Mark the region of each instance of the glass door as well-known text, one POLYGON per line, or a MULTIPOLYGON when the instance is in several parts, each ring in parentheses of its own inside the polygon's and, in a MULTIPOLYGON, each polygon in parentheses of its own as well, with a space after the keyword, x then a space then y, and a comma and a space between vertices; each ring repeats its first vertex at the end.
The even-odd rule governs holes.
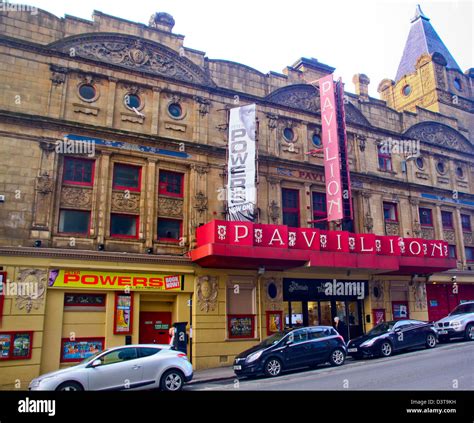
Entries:
POLYGON ((350 338, 352 339, 363 334, 363 331, 361 319, 361 315, 360 302, 358 301, 348 301, 347 304, 349 331, 350 338))
POLYGON ((319 324, 325 326, 333 326, 332 312, 331 301, 320 301, 319 304, 319 312, 320 310, 319 319, 319 324))
POLYGON ((308 326, 316 326, 320 325, 319 310, 319 303, 317 302, 308 302, 308 326))

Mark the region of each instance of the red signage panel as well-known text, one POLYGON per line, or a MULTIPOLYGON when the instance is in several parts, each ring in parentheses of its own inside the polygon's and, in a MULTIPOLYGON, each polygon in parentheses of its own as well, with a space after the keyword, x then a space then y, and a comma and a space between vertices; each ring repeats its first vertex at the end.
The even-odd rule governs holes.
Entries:
POLYGON ((337 111, 335 97, 335 87, 332 74, 324 77, 319 80, 321 107, 322 135, 322 139, 324 155, 323 158, 325 170, 326 193, 327 213, 328 221, 339 220, 343 218, 343 205, 341 175, 341 170, 337 120, 337 111))

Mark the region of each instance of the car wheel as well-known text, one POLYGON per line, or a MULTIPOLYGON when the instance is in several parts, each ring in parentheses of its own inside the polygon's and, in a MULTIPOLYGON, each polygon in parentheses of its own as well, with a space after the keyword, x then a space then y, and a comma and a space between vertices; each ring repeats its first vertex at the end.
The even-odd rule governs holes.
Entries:
POLYGON ((434 334, 428 334, 426 338, 426 347, 429 348, 433 348, 435 347, 437 342, 434 334))
POLYGON ((465 339, 468 341, 474 341, 474 324, 470 323, 472 324, 468 324, 465 331, 465 339))
POLYGON ((59 385, 56 389, 56 391, 83 391, 84 389, 81 384, 78 383, 73 381, 68 381, 70 382, 65 382, 59 385))
POLYGON ((160 386, 161 390, 166 391, 180 391, 184 384, 184 378, 183 373, 179 370, 172 369, 164 373, 161 379, 160 386))
POLYGON ((384 357, 388 357, 392 354, 393 350, 391 343, 387 341, 384 341, 380 346, 379 351, 381 356, 384 357))
POLYGON ((331 366, 341 366, 345 361, 345 354, 343 350, 338 348, 331 353, 329 360, 331 366))
POLYGON ((276 358, 270 358, 265 364, 264 371, 266 376, 273 377, 279 376, 281 373, 282 369, 282 365, 280 360, 276 358))

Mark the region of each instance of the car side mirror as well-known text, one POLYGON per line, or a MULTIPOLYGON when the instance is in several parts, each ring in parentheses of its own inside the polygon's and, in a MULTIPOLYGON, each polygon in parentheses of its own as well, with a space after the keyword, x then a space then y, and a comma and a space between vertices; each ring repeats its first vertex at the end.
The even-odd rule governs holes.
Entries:
POLYGON ((100 366, 102 363, 103 362, 99 359, 94 360, 91 364, 91 367, 95 368, 96 367, 100 366))

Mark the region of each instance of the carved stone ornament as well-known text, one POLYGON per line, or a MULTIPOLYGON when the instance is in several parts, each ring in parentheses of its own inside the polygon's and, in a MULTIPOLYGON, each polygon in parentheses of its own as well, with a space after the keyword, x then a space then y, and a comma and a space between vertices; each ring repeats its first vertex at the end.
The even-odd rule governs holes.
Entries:
POLYGON ((118 34, 88 34, 75 37, 73 39, 57 41, 50 48, 69 54, 74 51, 75 56, 95 60, 130 69, 184 81, 206 85, 216 86, 205 71, 185 57, 182 56, 177 52, 163 45, 150 41, 140 40, 128 35, 118 34))
POLYGON ((378 303, 379 302, 383 302, 384 300, 384 285, 383 281, 377 280, 376 280, 372 282, 372 287, 370 291, 371 292, 371 296, 374 302, 378 303))
POLYGON ((435 237, 434 228, 421 227, 421 237, 425 239, 431 240, 435 239, 435 237))
POLYGON ((179 199, 164 197, 160 197, 158 201, 158 214, 161 216, 175 217, 182 218, 183 216, 183 200, 179 199))
POLYGON ((208 173, 210 169, 209 170, 209 166, 202 165, 196 164, 192 164, 191 167, 192 171, 193 170, 200 175, 204 175, 208 173))
POLYGON ((350 103, 346 103, 344 107, 345 111, 345 118, 347 122, 355 123, 364 126, 371 126, 370 122, 367 119, 354 105, 350 103))
POLYGON ((112 192, 112 209, 113 211, 138 213, 139 211, 140 195, 135 193, 128 192, 124 192, 120 191, 121 192, 112 192))
POLYGON ((270 278, 265 281, 264 287, 266 295, 265 296, 267 303, 277 303, 283 301, 283 294, 282 283, 281 279, 270 278), (274 297, 271 296, 272 291, 271 287, 276 288, 276 291, 274 297))
POLYGON ((320 110, 320 101, 319 90, 313 86, 308 84, 298 84, 296 85, 292 85, 278 89, 267 96, 266 100, 277 104, 311 112, 315 113, 320 110))
POLYGON ((268 113, 267 115, 268 121, 268 128, 272 130, 276 128, 277 128, 279 116, 275 114, 268 113))
POLYGON ((217 277, 209 276, 201 276, 197 278, 197 284, 196 288, 198 300, 198 306, 200 310, 205 312, 214 311, 216 307, 217 303, 218 293, 218 284, 217 277))
POLYGON ((208 208, 208 199, 201 190, 195 196, 194 198, 195 202, 194 207, 198 212, 201 216, 208 208))
POLYGON ((47 285, 47 271, 38 269, 21 269, 18 278, 18 293, 16 296, 16 305, 17 309, 22 310, 24 309, 27 313, 30 313, 32 309, 38 310, 43 305, 44 297, 47 285))
POLYGON ((444 230, 443 232, 444 236, 444 240, 451 243, 455 243, 456 242, 455 231, 453 230, 444 230))
POLYGON ((90 208, 92 204, 92 189, 73 187, 62 187, 61 194, 61 206, 69 207, 86 208, 90 208))
POLYGON ((198 103, 198 110, 201 117, 203 117, 209 113, 210 109, 211 102, 207 99, 199 96, 194 96, 194 100, 198 103))
POLYGON ((467 245, 472 246, 474 245, 474 241, 473 234, 472 232, 463 232, 464 244, 467 245))
POLYGON ((400 228, 398 223, 392 222, 386 222, 385 225, 385 231, 386 235, 391 236, 396 236, 400 235, 400 228))
POLYGON ((372 232, 373 226, 373 219, 369 213, 368 212, 364 218, 364 226, 370 234, 371 230, 372 232))
POLYGON ((418 311, 425 310, 427 307, 427 301, 426 284, 423 282, 415 282, 411 287, 414 295, 415 303, 415 309, 418 311))
POLYGON ((57 86, 63 84, 66 80, 66 76, 67 70, 66 68, 62 68, 55 66, 50 66, 51 74, 50 80, 52 81, 53 85, 57 86))
POLYGON ((406 131, 404 135, 427 143, 450 148, 465 152, 472 153, 474 148, 470 142, 460 133, 454 129, 446 125, 435 122, 423 122, 413 126, 406 131))
POLYGON ((41 176, 37 177, 36 182, 36 191, 42 195, 46 195, 52 192, 53 190, 53 186, 54 182, 50 175, 46 172, 44 172, 41 176))
POLYGON ((280 216, 280 208, 278 204, 275 200, 272 200, 268 208, 268 211, 269 217, 272 223, 275 224, 277 223, 280 216))

